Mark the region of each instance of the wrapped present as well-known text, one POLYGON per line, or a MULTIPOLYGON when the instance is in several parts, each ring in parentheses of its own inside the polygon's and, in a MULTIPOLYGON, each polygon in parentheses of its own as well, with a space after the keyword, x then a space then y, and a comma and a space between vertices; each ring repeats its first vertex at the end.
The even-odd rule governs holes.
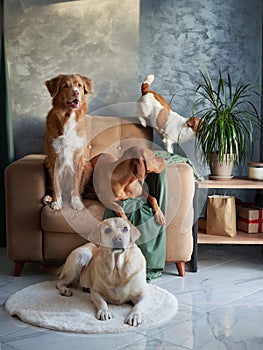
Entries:
POLYGON ((236 207, 237 219, 237 228, 248 233, 259 233, 263 232, 263 217, 262 212, 263 210, 255 205, 255 203, 247 202, 243 202, 239 200, 238 199, 236 207))

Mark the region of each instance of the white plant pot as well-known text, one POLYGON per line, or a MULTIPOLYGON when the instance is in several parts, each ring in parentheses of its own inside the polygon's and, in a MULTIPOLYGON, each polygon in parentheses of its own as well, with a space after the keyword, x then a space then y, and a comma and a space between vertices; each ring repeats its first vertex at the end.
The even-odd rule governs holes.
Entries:
POLYGON ((209 164, 212 176, 220 178, 230 178, 232 177, 233 167, 234 167, 235 155, 231 154, 226 154, 222 162, 220 164, 217 153, 214 153, 210 155, 210 157, 209 164))

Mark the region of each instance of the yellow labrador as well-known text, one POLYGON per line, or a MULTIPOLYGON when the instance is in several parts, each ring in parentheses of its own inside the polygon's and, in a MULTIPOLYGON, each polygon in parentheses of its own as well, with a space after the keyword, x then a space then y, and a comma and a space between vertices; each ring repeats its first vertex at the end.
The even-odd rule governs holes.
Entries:
POLYGON ((80 287, 89 289, 91 299, 97 309, 96 319, 107 321, 112 318, 107 303, 116 304, 118 305, 129 302, 133 302, 133 307, 131 312, 126 319, 126 323, 132 326, 138 326, 142 321, 142 314, 148 303, 149 298, 146 280, 146 261, 141 251, 135 243, 140 235, 139 230, 123 218, 117 217, 104 220, 98 227, 97 231, 92 233, 89 237, 92 243, 88 243, 74 250, 68 257, 63 268, 56 286, 62 296, 72 296, 72 291, 68 286, 75 281, 79 281, 80 287))

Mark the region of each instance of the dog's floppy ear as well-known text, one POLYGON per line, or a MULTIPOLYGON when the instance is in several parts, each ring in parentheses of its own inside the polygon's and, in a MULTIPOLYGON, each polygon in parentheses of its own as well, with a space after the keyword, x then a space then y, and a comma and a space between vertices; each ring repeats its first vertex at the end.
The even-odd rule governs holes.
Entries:
POLYGON ((153 151, 150 149, 145 148, 143 151, 142 155, 144 160, 145 160, 147 171, 147 173, 159 173, 163 171, 165 167, 166 163, 166 161, 162 158, 156 157, 153 151))
POLYGON ((146 172, 146 168, 145 163, 143 159, 139 159, 133 158, 132 161, 133 168, 132 170, 134 175, 139 179, 143 181, 144 181, 147 174, 146 172))
POLYGON ((146 173, 146 167, 144 163, 144 160, 142 156, 143 149, 136 146, 134 146, 129 148, 125 151, 120 159, 120 162, 130 159, 131 161, 131 169, 134 175, 139 179, 143 181, 144 181, 145 178, 147 174, 146 173))
POLYGON ((101 227, 102 223, 99 223, 90 233, 88 236, 88 240, 95 244, 99 246, 100 244, 101 246, 101 227))
POLYGON ((84 84, 84 93, 87 94, 92 94, 93 92, 92 87, 93 83, 92 79, 89 78, 81 75, 79 75, 81 78, 84 84))
POLYGON ((193 129, 193 131, 196 131, 198 127, 200 120, 200 118, 195 117, 191 117, 191 119, 190 117, 186 123, 187 126, 193 129))
POLYGON ((140 231, 137 228, 137 227, 130 223, 130 240, 133 244, 141 235, 140 231))
POLYGON ((52 79, 46 81, 45 84, 51 96, 52 97, 53 97, 57 94, 59 87, 59 86, 61 79, 63 76, 61 73, 60 75, 52 79))

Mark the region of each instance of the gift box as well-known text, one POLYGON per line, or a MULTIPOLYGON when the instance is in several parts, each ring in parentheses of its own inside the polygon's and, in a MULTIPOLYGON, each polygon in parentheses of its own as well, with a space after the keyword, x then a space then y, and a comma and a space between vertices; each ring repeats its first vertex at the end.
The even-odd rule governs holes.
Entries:
POLYGON ((262 212, 263 210, 255 205, 255 203, 249 203, 238 201, 236 208, 237 216, 237 228, 248 233, 259 233, 263 232, 263 217, 262 212))

